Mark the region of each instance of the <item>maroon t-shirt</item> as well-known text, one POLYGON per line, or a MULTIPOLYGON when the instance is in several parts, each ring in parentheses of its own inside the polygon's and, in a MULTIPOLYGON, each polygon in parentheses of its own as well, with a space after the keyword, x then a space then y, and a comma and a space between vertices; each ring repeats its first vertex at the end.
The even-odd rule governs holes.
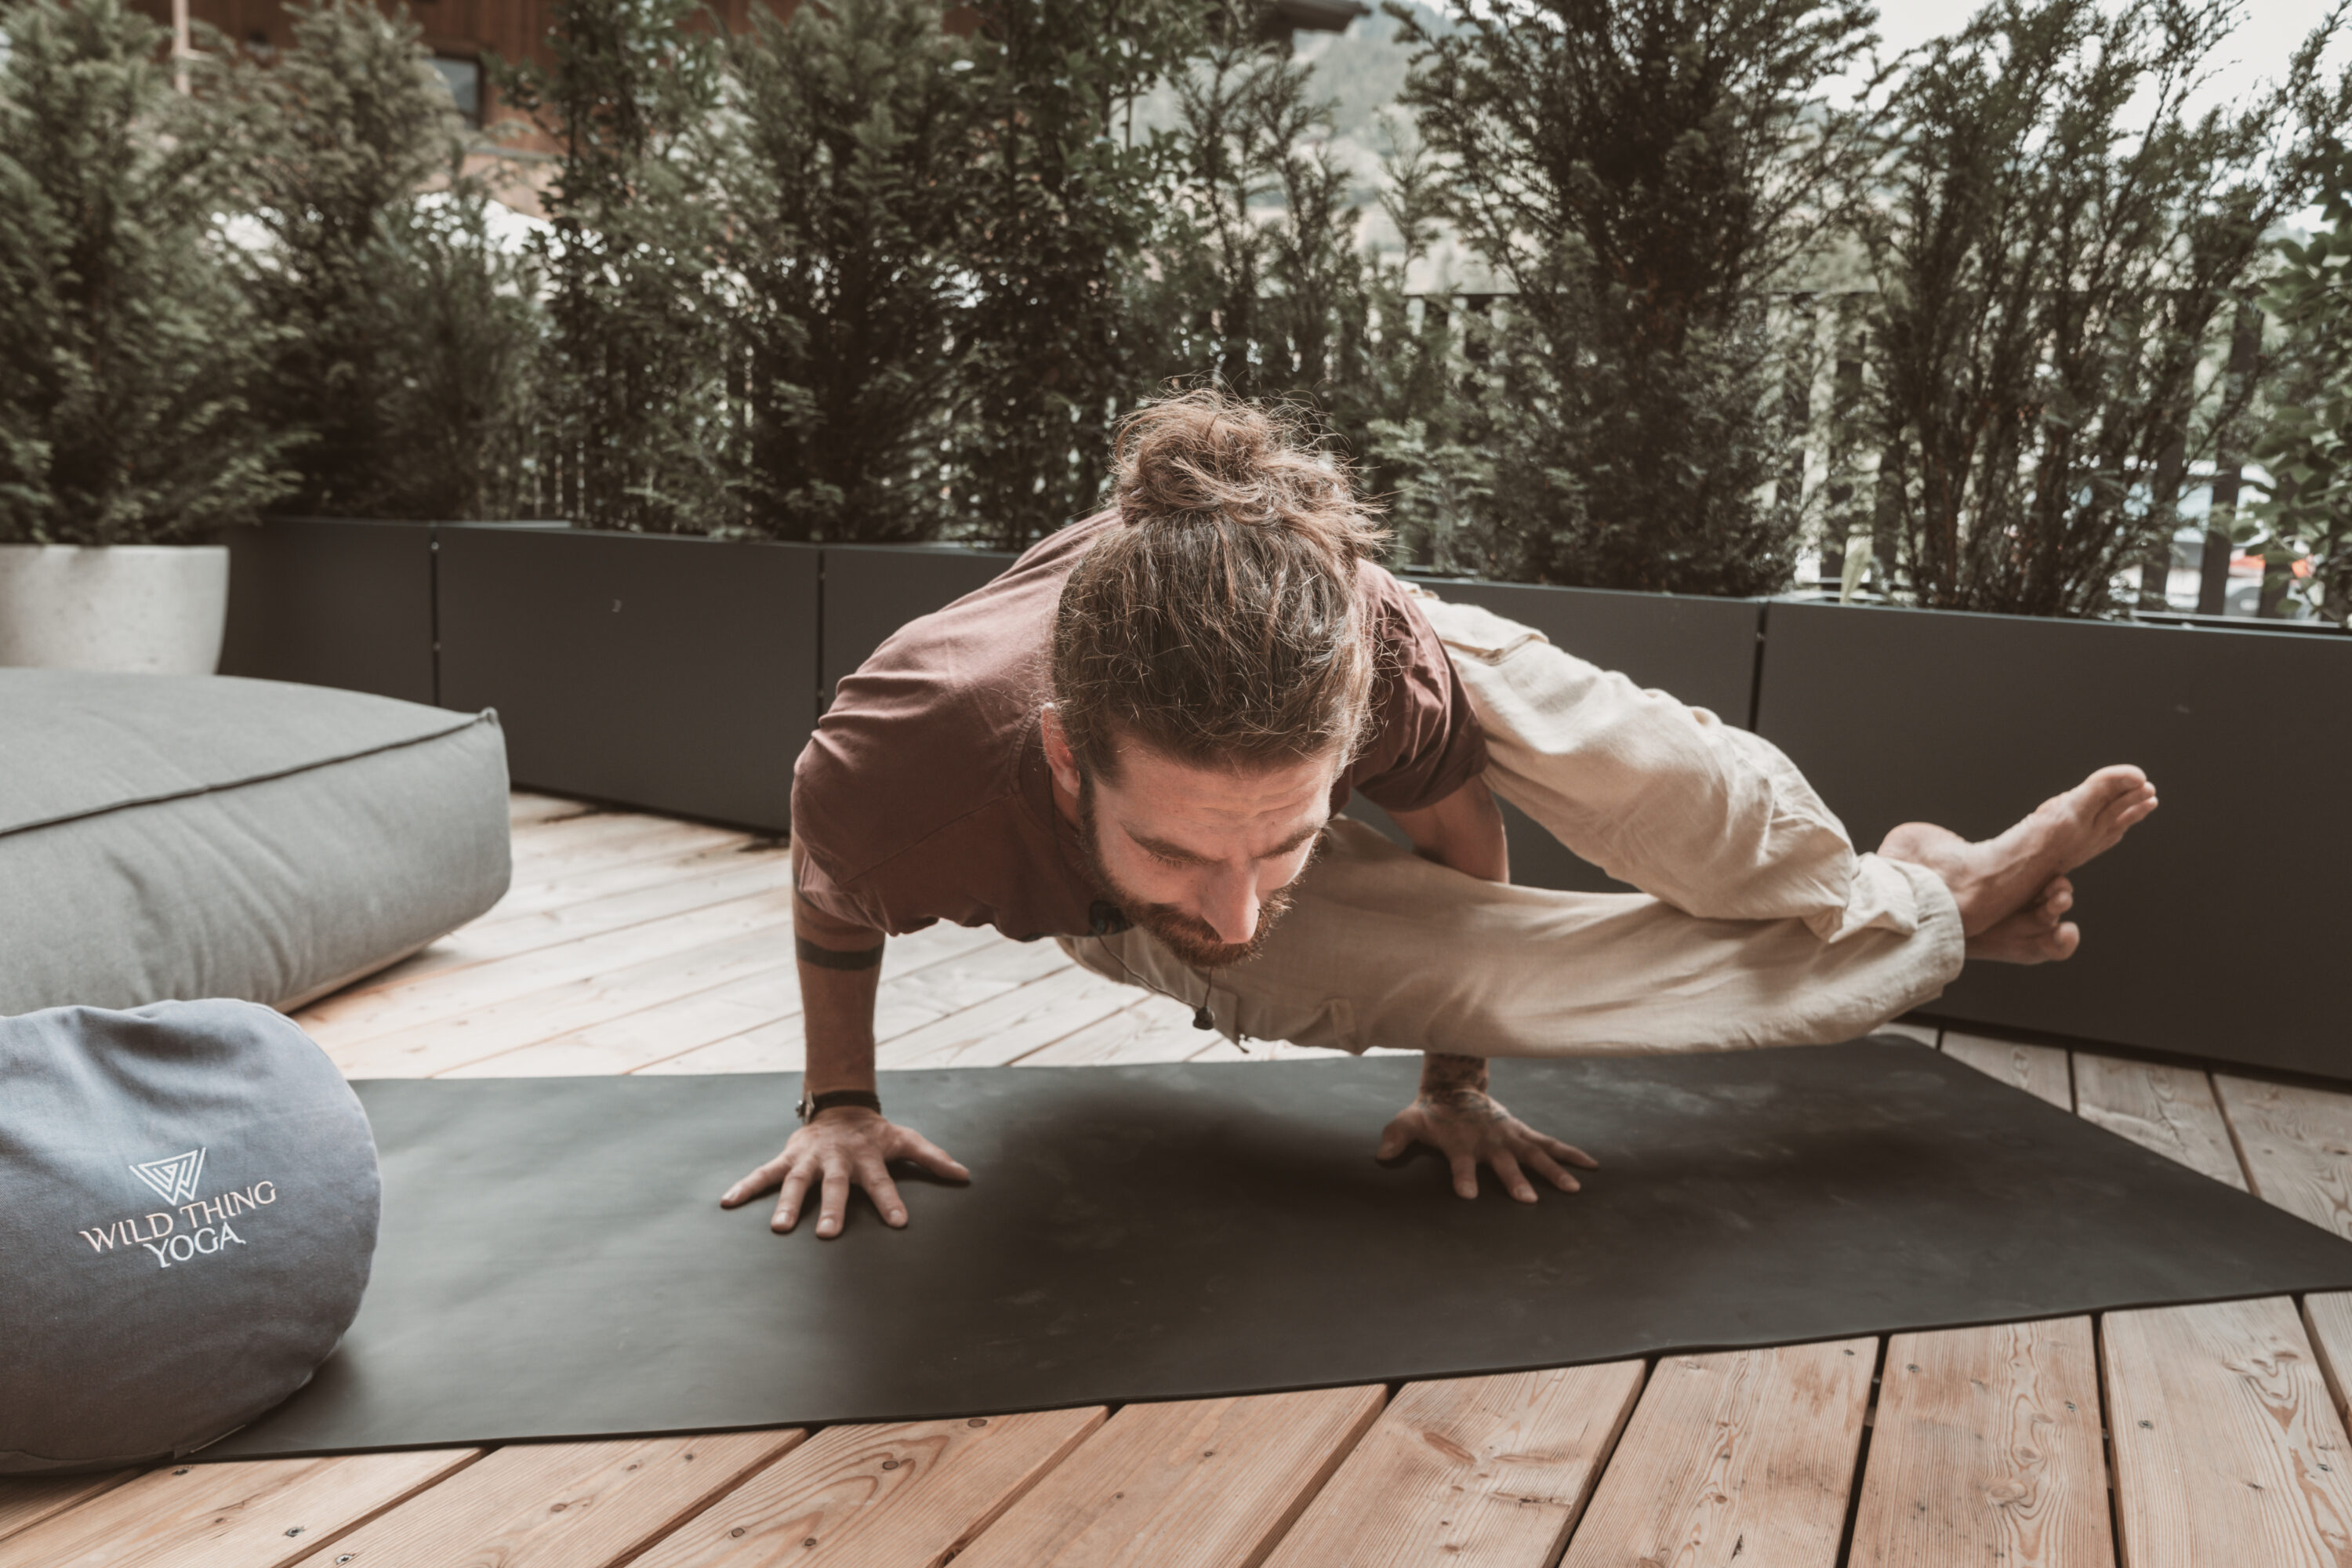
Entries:
MULTIPOLYGON (((986 923, 1014 938, 1087 934, 1098 900, 1076 830, 1055 810, 1038 715, 1051 696, 1050 637, 1064 580, 1087 548, 1118 520, 1106 512, 1048 536, 983 588, 903 627, 837 688, 835 700, 795 766, 792 807, 793 837, 803 855, 800 893, 826 914, 897 934, 944 920, 969 926, 986 923)), ((1368 563, 1360 566, 1360 587, 1372 605, 1383 656, 1376 695, 1379 731, 1334 786, 1335 812, 1358 790, 1388 810, 1416 810, 1436 804, 1486 767, 1485 742, 1454 669, 1428 622, 1389 574, 1368 563)))

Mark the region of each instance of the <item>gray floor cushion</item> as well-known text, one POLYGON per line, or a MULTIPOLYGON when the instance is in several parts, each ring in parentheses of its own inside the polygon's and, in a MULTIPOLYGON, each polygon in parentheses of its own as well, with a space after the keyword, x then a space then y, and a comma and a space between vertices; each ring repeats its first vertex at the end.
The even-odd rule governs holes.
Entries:
POLYGON ((68 1005, 123 1008, 170 998, 231 997, 290 1006, 379 968, 481 913, 505 892, 510 871, 505 753, 498 720, 324 688, 247 679, 0 668, 0 1016, 68 1005))
POLYGON ((307 1383, 354 1319, 370 1276, 381 1206, 377 1155, 362 1108, 332 1064, 289 1020, 254 1004, 207 1000, 118 1011, 67 1007, 0 1021, 0 1474, 121 1465, 186 1455, 247 1423, 307 1383))

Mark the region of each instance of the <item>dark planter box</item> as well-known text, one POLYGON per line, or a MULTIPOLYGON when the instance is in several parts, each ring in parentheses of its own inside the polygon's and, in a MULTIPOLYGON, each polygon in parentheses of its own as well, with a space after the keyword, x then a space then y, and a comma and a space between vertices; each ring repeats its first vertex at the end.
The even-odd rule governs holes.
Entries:
POLYGON ((2352 639, 1774 603, 1768 610, 1759 729, 1790 753, 1866 848, 1901 820, 1935 821, 1975 839, 1998 832, 2049 795, 2106 763, 2137 762, 2157 781, 2162 807, 2117 849, 2075 874, 2084 946, 2066 964, 2032 968, 1975 964, 1928 1012, 1949 1019, 2337 1077, 2352 1076, 2352 1041, 2345 1038, 2340 973, 2352 924, 2338 894, 2352 878, 2352 825, 2341 805, 2352 758, 2352 639))
POLYGON ((837 680, 855 670, 899 627, 979 588, 1010 566, 1018 556, 1003 552, 980 552, 947 545, 869 546, 830 545, 824 548, 824 609, 820 710, 830 703, 837 680))
POLYGON ((792 768, 816 713, 819 553, 814 547, 490 525, 444 525, 439 531, 438 586, 441 705, 459 709, 497 708, 506 731, 511 776, 520 785, 782 833, 788 828, 792 768))
POLYGON ((434 524, 355 521, 274 520, 255 527, 228 531, 231 561, 230 598, 220 673, 349 689, 432 705, 436 700, 434 645, 434 524))
MULTIPOLYGON (((1663 689, 1745 728, 1749 722, 1762 605, 1756 602, 1447 580, 1427 580, 1426 585, 1440 597, 1477 605, 1543 633, 1554 645, 1602 668, 1622 671, 1643 686, 1663 689)), ((1573 854, 1517 808, 1505 804, 1512 881, 1521 885, 1583 891, 1622 891, 1629 889, 1573 854)), ((1386 813, 1360 797, 1347 809, 1403 842, 1386 813)))

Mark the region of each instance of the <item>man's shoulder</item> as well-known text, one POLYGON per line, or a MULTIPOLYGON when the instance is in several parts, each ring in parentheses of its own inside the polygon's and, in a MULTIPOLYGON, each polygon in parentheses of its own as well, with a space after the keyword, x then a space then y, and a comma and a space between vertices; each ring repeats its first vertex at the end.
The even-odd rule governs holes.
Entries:
POLYGON ((1103 513, 1051 534, 980 589, 899 627, 856 671, 844 678, 795 769, 793 822, 837 878, 855 879, 962 823, 987 821, 989 804, 1023 795, 1024 753, 1036 746, 1037 712, 1050 695, 1050 637, 1062 581, 1111 517, 1103 513))

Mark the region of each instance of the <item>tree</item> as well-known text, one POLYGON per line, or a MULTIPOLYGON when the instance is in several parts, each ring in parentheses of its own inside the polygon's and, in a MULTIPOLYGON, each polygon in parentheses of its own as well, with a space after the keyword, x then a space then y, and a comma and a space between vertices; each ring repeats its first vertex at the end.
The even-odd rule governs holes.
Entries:
POLYGON ((740 527, 738 506, 730 493, 724 281, 715 273, 722 216, 713 196, 707 142, 697 136, 718 101, 719 44, 693 24, 695 0, 556 0, 549 42, 552 62, 493 68, 506 100, 534 119, 558 146, 558 174, 546 196, 553 231, 538 247, 550 280, 550 340, 544 373, 557 493, 573 520, 594 526, 651 531, 705 531, 740 527))
POLYGON ((539 398, 534 386, 547 333, 539 257, 506 247, 494 231, 495 205, 480 182, 453 176, 443 188, 409 202, 389 215, 369 258, 373 290, 361 310, 363 335, 392 349, 378 392, 384 458, 377 465, 378 486, 364 502, 370 515, 395 518, 496 520, 540 515, 539 398))
POLYGON ((298 0, 290 8, 294 46, 267 64, 248 58, 230 68, 224 87, 237 116, 241 205, 267 241, 245 257, 244 276, 260 317, 286 328, 252 394, 257 410, 274 427, 305 437, 294 456, 300 481, 286 505, 313 515, 403 515, 402 497, 424 456, 396 422, 396 405, 418 345, 402 317, 383 309, 388 292, 415 300, 401 264, 414 253, 393 237, 413 238, 415 195, 431 179, 452 172, 462 154, 462 125, 413 23, 385 16, 369 0, 298 0))
POLYGON ((1318 426, 1370 497, 1404 501, 1408 541, 1424 540, 1434 490, 1425 480, 1458 426, 1459 331, 1445 298, 1417 303, 1407 295, 1407 273, 1434 238, 1444 174, 1407 130, 1391 122, 1382 205, 1406 242, 1403 254, 1382 256, 1362 242, 1349 189, 1353 175, 1330 152, 1331 104, 1314 96, 1315 75, 1267 36, 1263 12, 1245 4, 1224 9, 1199 52, 1169 81, 1171 122, 1159 132, 1168 196, 1150 240, 1150 270, 1135 289, 1150 383, 1210 378, 1238 395, 1288 404, 1318 426))
POLYGON ((2110 609, 2118 572, 2169 547, 2180 492, 2193 466, 2241 443, 2256 380, 2229 350, 2233 321, 2265 248, 2263 233, 2305 199, 2315 130, 2347 102, 2320 87, 2318 62, 2326 27, 2299 52, 2286 82, 2249 105, 2190 117, 2186 103, 2235 16, 2231 0, 2143 0, 2105 15, 2094 0, 1996 0, 1957 35, 1929 47, 1897 95, 1864 236, 1879 289, 1872 416, 1896 562, 1910 598, 1936 607, 2081 616, 2110 609))
POLYGON ((973 537, 1016 549, 1098 504, 1112 422, 1147 390, 1162 360, 1154 310, 1159 232, 1169 195, 1166 140, 1135 129, 1137 101, 1198 49, 1204 34, 1199 0, 980 0, 971 57, 981 144, 965 239, 971 297, 960 336, 952 504, 973 537))
POLYGON ((1543 581, 1732 595, 1772 591, 1787 583, 1804 515, 1785 484, 1800 420, 1788 417, 1767 290, 1793 282, 1794 268, 1833 218, 1860 153, 1851 119, 1824 101, 1824 83, 1853 65, 1870 37, 1871 11, 1859 0, 1479 0, 1450 34, 1434 34, 1391 8, 1416 53, 1404 100, 1460 184, 1452 216, 1467 241, 1514 292, 1486 340, 1488 364, 1477 429, 1454 449, 1481 455, 1475 481, 1449 487, 1479 498, 1484 515, 1451 531, 1495 569, 1543 581))
POLYGON ((0 541, 96 544, 193 542, 225 525, 249 521, 289 487, 285 436, 257 422, 243 397, 272 342, 227 273, 214 216, 228 205, 230 159, 212 105, 174 93, 162 63, 165 31, 128 11, 120 0, 22 0, 0 9, 8 47, 0 69, 0 541))
POLYGON ((730 112, 716 124, 715 138, 739 144, 740 156, 717 154, 730 219, 724 251, 738 301, 730 314, 741 372, 745 420, 741 481, 759 531, 798 540, 890 540, 937 536, 945 521, 941 478, 950 436, 950 388, 971 278, 966 258, 982 145, 970 50, 941 29, 938 0, 837 0, 830 6, 801 5, 787 23, 760 11, 751 33, 730 47, 730 112))
POLYGON ((2252 450, 2272 474, 2268 495, 2252 508, 2271 575, 2289 572, 2305 563, 2304 591, 2323 618, 2352 626, 2352 154, 2339 143, 2326 148, 2323 210, 2325 227, 2306 243, 2280 242, 2281 267, 2263 304, 2285 331, 2270 420, 2252 450))

